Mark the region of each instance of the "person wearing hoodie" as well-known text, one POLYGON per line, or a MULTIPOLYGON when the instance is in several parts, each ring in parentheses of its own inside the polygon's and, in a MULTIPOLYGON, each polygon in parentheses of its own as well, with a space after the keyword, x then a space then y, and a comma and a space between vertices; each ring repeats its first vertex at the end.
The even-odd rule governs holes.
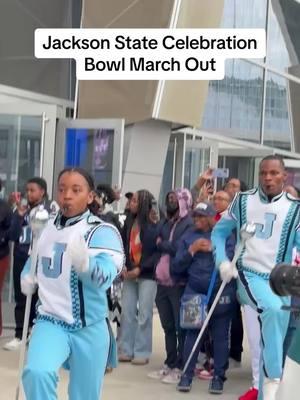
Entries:
POLYGON ((149 373, 148 377, 161 380, 164 383, 177 384, 180 378, 180 371, 182 368, 182 356, 184 336, 182 331, 179 326, 179 319, 180 299, 184 289, 184 281, 173 279, 170 274, 170 266, 175 256, 184 234, 192 228, 193 222, 190 213, 192 205, 192 196, 188 189, 178 189, 167 194, 166 201, 166 210, 167 218, 160 223, 157 243, 157 247, 160 255, 155 274, 158 285, 156 299, 156 303, 162 327, 164 331, 165 339, 166 358, 161 369, 149 373))
MULTIPOLYGON (((208 309, 212 303, 221 283, 219 275, 215 270, 215 264, 212 251, 211 238, 212 230, 215 224, 215 218, 216 212, 211 204, 202 202, 197 205, 193 212, 194 222, 194 229, 185 235, 170 268, 173 276, 178 278, 187 276, 187 282, 182 299, 182 305, 190 298, 200 294, 208 296, 211 291, 211 296, 208 300, 208 309)), ((208 330, 212 340, 214 357, 214 371, 212 380, 210 382, 209 393, 214 394, 221 394, 223 391, 223 384, 226 379, 225 372, 228 367, 229 349, 229 335, 230 323, 236 300, 236 284, 232 280, 225 288, 208 325, 208 330)), ((187 392, 191 390, 192 382, 198 354, 201 347, 201 340, 185 372, 181 377, 180 381, 177 386, 178 391, 187 392)), ((184 363, 186 363, 190 355, 199 333, 199 329, 186 329, 186 336, 184 346, 184 363)), ((233 258, 235 242, 233 234, 228 240, 226 246, 226 252, 229 259, 233 258)))

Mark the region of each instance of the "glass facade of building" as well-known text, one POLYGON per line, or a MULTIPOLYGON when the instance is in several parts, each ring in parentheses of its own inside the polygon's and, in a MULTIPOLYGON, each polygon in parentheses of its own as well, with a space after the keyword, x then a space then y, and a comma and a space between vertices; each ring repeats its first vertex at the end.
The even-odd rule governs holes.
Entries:
MULTIPOLYGON (((221 28, 265 28, 267 33, 267 54, 265 60, 227 60, 226 64, 225 79, 221 81, 210 81, 204 114, 200 126, 203 130, 216 132, 239 139, 245 139, 273 147, 286 150, 293 150, 293 133, 296 129, 291 104, 294 99, 290 97, 289 88, 290 80, 286 75, 298 70, 299 63, 298 54, 299 41, 300 25, 291 20, 297 14, 300 21, 300 5, 298 1, 294 0, 281 1, 277 0, 225 0, 221 28)), ((300 76, 295 72, 296 79, 300 76)))

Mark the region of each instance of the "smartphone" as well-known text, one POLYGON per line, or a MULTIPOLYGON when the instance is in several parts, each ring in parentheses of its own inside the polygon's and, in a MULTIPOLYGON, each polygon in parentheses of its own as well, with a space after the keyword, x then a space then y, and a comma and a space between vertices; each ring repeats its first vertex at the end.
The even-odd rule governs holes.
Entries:
POLYGON ((27 207, 28 206, 28 202, 27 198, 23 198, 25 197, 21 198, 20 203, 21 206, 23 207, 27 207))
POLYGON ((228 178, 229 176, 229 169, 227 168, 215 168, 217 169, 213 169, 212 174, 213 177, 216 178, 228 178))

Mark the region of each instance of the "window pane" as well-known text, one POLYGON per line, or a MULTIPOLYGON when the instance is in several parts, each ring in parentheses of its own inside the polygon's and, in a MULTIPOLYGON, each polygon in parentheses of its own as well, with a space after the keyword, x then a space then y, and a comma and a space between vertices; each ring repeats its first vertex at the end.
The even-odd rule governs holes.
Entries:
POLYGON ((269 34, 268 32, 267 63, 273 67, 281 70, 293 74, 293 69, 289 70, 288 67, 299 65, 300 47, 300 3, 296 0, 274 0, 270 2, 270 10, 268 26, 269 34))
POLYGON ((224 8, 221 28, 265 28, 266 24, 266 20, 267 0, 224 0, 224 8))
POLYGON ((290 110, 290 103, 288 102, 287 91, 287 80, 273 73, 267 73, 266 105, 265 110, 264 144, 272 147, 290 150, 291 148, 291 133, 289 116, 290 110))
POLYGON ((263 69, 248 62, 236 59, 238 60, 227 60, 225 68, 225 79, 221 81, 210 81, 209 88, 202 124, 202 129, 218 131, 232 137, 242 139, 259 142, 262 110, 263 73, 263 69))

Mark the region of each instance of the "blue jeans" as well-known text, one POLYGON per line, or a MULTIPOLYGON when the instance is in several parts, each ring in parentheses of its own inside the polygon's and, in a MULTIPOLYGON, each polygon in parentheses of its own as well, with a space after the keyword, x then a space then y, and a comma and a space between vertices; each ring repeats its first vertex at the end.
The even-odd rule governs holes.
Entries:
POLYGON ((135 280, 126 280, 124 283, 122 295, 122 308, 120 334, 118 342, 119 350, 120 354, 138 359, 145 358, 149 358, 152 352, 152 331, 153 309, 157 286, 155 281, 148 279, 139 279, 135 280))

